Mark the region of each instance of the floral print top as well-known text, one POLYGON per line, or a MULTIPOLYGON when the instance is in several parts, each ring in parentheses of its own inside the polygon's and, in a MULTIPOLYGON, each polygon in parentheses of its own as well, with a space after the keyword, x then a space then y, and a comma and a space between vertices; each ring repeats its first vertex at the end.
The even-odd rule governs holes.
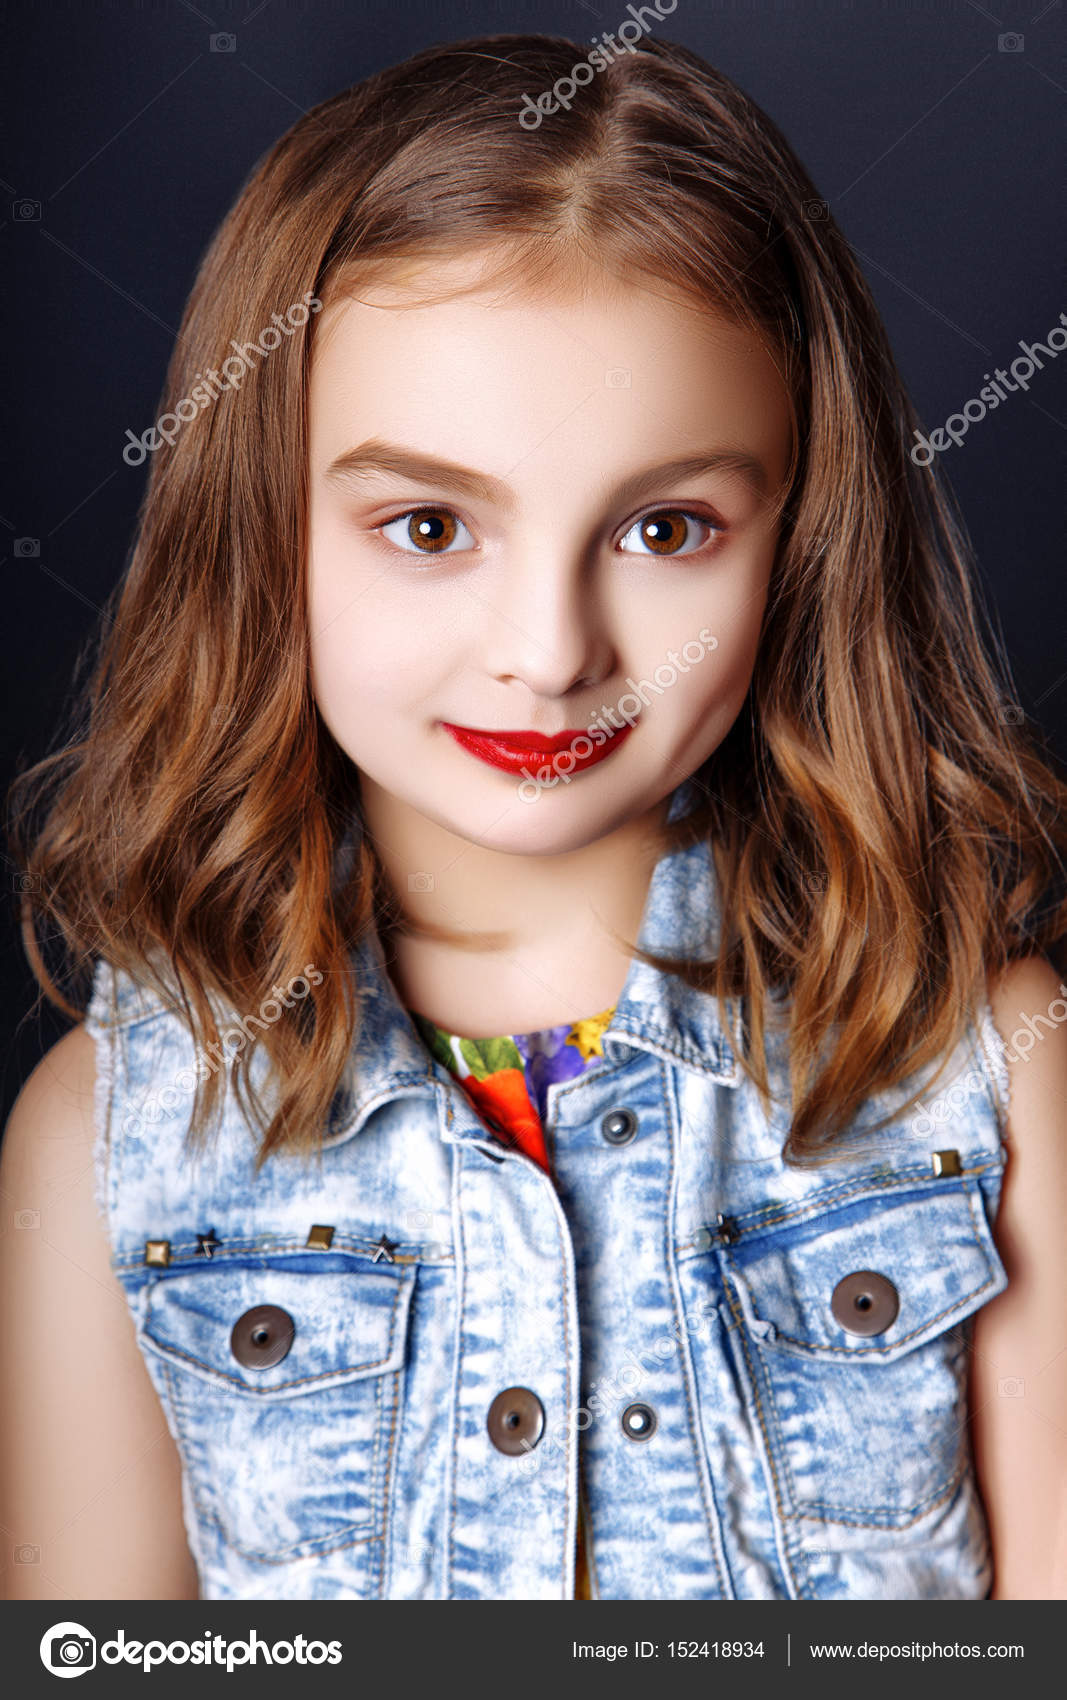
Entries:
POLYGON ((433 1056, 458 1078, 483 1122, 502 1140, 534 1159, 547 1173, 550 1169, 542 1124, 550 1084, 579 1076, 604 1057, 600 1040, 614 1013, 614 1006, 593 1017, 525 1034, 475 1039, 452 1035, 412 1010, 412 1019, 433 1056))
MULTIPOLYGON (((543 1127, 549 1085, 583 1074, 603 1058, 601 1039, 614 1013, 614 1006, 593 1017, 523 1034, 473 1039, 451 1034, 412 1010, 412 1020, 432 1055, 458 1079, 481 1120, 502 1143, 515 1147, 538 1163, 546 1173, 551 1173, 543 1127)), ((591 1599, 582 1512, 579 1504, 575 1582, 575 1599, 591 1599)))

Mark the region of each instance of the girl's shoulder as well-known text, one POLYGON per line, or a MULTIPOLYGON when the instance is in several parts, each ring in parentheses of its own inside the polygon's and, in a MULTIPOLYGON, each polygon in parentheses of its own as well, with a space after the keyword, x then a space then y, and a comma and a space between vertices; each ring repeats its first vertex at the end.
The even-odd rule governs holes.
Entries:
POLYGON ((96 1072, 96 1048, 86 1024, 82 1021, 53 1045, 39 1060, 23 1085, 7 1121, 2 1148, 9 1164, 16 1160, 32 1162, 36 1170, 47 1170, 50 1161, 68 1162, 71 1142, 89 1151, 93 1143, 96 1072))
POLYGON ((1067 1159, 1067 984, 1044 955, 1034 955, 1014 961, 989 984, 989 1012, 998 1038, 1008 1097, 1008 1139, 1016 1144, 1023 1138, 1033 1147, 1048 1146, 1049 1160, 1067 1159))
POLYGON ((977 1313, 974 1326, 971 1395, 971 1432, 982 1495, 991 1521, 995 1559, 994 1600, 1067 1597, 1067 1551, 1060 1533, 1067 1525, 1067 1433, 1061 1419, 1067 1400, 1067 1354, 1063 1350, 1063 1296, 1067 1286, 1067 1237, 1062 1230, 1067 1207, 1067 987, 1045 957, 1034 956, 1014 962, 989 988, 991 1014, 1003 1043, 1010 1095, 1005 1132, 1007 1157, 994 1236, 1009 1279, 1007 1289, 977 1313))
POLYGON ((8 1320, 1 1345, 6 1369, 0 1401, 0 1522, 33 1530, 58 1530, 44 1563, 12 1566, 10 1598, 197 1598, 197 1578, 183 1530, 178 1456, 135 1338, 123 1290, 112 1268, 108 1233, 94 1196, 94 1113, 98 1075, 94 1040, 82 1022, 51 1047, 29 1075, 8 1118, 0 1151, 0 1186, 14 1231, 0 1236, 0 1310, 8 1320))

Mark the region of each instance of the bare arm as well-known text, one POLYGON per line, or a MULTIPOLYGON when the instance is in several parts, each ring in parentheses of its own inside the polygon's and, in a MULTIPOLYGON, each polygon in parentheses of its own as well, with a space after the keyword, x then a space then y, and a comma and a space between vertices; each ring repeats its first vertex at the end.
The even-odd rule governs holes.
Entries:
POLYGON ((1009 1288, 976 1314, 971 1372, 971 1432, 979 1481, 989 1520, 994 1560, 993 1599, 1067 1599, 1067 1022, 1052 1023, 1047 1010, 1060 995, 1058 975, 1044 958, 1035 956, 1013 966, 991 993, 993 1019, 1010 1052, 1023 1015, 1046 1018, 1032 1049, 1010 1061, 1011 1099, 1006 1135, 1009 1152, 994 1236, 1009 1277, 1009 1288))
POLYGON ((50 1050, 27 1081, 10 1115, 0 1155, 0 1536, 3 1542, 3 1597, 10 1599, 196 1599, 199 1583, 182 1524, 179 1458, 139 1350, 124 1291, 110 1269, 107 1235, 93 1200, 92 1126, 95 1056, 92 1038, 79 1025, 50 1050))

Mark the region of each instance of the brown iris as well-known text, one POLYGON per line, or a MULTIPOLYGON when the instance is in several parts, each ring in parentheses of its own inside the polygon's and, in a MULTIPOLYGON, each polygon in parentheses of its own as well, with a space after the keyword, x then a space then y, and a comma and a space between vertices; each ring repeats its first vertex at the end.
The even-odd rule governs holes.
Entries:
POLYGON ((663 510, 649 516, 641 523, 640 534, 642 542, 655 552, 662 554, 672 554, 687 541, 688 523, 686 516, 679 510, 663 510))
POLYGON ((424 552, 438 552, 447 548, 455 538, 457 531, 455 520, 446 510, 418 509, 410 515, 407 528, 408 538, 424 552))

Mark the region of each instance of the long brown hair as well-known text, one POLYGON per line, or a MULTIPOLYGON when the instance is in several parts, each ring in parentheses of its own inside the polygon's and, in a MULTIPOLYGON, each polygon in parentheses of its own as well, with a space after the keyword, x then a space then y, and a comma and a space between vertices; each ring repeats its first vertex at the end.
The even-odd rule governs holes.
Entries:
MULTIPOLYGON (((964 529, 934 471, 910 460, 916 419, 867 287, 847 245, 785 137, 740 89, 686 48, 647 37, 585 78, 568 107, 530 121, 535 102, 586 57, 572 40, 507 34, 432 48, 327 100, 305 115, 260 162, 210 245, 190 296, 166 379, 161 411, 172 415, 201 379, 296 301, 330 301, 399 261, 505 246, 500 281, 567 277, 585 261, 666 285, 754 330, 776 358, 794 408, 794 459, 751 692, 731 731, 696 776, 701 808, 666 833, 667 846, 703 833, 712 845, 722 901, 720 951, 714 963, 658 962, 747 1016, 742 1065, 766 1095, 765 993, 789 992, 793 1117, 783 1156, 793 1164, 833 1160, 833 1143, 866 1098, 950 1053, 996 972, 1015 956, 1060 944, 1067 926, 1061 880, 1066 789, 1013 709, 1006 665, 987 633, 964 529)), ((305 588, 307 389, 314 316, 154 452, 131 565, 109 600, 76 732, 13 785, 11 845, 26 875, 22 934, 38 983, 69 1016, 80 1015, 45 962, 37 926, 59 938, 72 989, 99 955, 125 970, 184 1018, 202 1049, 219 1040, 210 991, 239 1013, 253 1010, 275 985, 316 966, 322 983, 265 1027, 234 1070, 234 1087, 261 1125, 260 1163, 275 1149, 313 1150, 351 1052, 360 1012, 350 950, 390 907, 376 855, 361 833, 353 856, 339 855, 359 808, 358 775, 320 721, 310 689, 305 588), (271 1115, 252 1088, 248 1066, 262 1044, 280 1090, 271 1115)), ((216 1108, 221 1078, 211 1071, 196 1092, 189 1138, 199 1143, 216 1108)))

